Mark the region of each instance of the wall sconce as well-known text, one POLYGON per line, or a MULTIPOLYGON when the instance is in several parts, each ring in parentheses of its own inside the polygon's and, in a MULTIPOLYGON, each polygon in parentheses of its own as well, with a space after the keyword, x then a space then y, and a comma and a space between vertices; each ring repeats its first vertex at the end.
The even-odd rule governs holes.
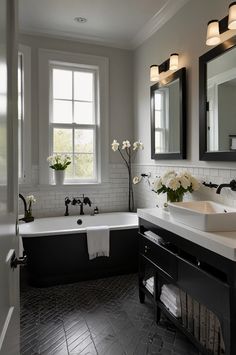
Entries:
POLYGON ((169 70, 176 70, 178 69, 179 55, 176 53, 174 53, 170 55, 169 64, 169 70))
POLYGON ((152 65, 150 68, 150 81, 158 81, 160 76, 159 73, 159 66, 157 65, 152 65))
POLYGON ((179 55, 176 53, 174 53, 170 55, 170 58, 169 58, 165 61, 159 65, 151 65, 150 68, 150 80, 151 82, 155 82, 159 81, 160 78, 160 74, 163 72, 174 71, 178 69, 179 65, 179 55))
POLYGON ((208 22, 207 30, 206 45, 211 46, 217 45, 218 44, 222 42, 221 35, 222 34, 229 30, 236 30, 236 2, 234 2, 229 5, 229 15, 220 20, 220 21, 216 20, 212 20, 208 22))
POLYGON ((220 43, 221 41, 220 39, 219 24, 218 20, 212 20, 208 22, 207 32, 207 36, 206 43, 208 46, 216 45, 220 43))
POLYGON ((228 28, 233 30, 236 29, 236 2, 234 2, 230 4, 229 7, 228 24, 228 28))

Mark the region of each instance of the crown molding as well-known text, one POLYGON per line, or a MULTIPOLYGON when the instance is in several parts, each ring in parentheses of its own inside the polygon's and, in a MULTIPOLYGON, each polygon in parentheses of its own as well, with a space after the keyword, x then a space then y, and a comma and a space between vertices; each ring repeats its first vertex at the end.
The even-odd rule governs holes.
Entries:
POLYGON ((131 50, 132 49, 129 42, 123 41, 109 41, 109 40, 102 37, 92 36, 86 36, 73 33, 72 32, 60 31, 45 30, 39 29, 24 28, 20 29, 20 34, 25 35, 37 36, 39 37, 41 36, 47 38, 52 38, 64 40, 68 40, 77 42, 90 44, 102 46, 113 47, 119 49, 131 50))
POLYGON ((143 27, 136 35, 132 40, 131 43, 131 48, 134 49, 141 45, 142 43, 150 37, 157 31, 168 21, 190 0, 177 0, 179 1, 168 0, 165 4, 143 27))

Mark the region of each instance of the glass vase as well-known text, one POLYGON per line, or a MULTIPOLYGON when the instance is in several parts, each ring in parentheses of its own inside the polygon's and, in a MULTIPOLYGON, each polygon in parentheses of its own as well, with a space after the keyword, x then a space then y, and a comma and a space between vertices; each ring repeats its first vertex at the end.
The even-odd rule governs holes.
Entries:
POLYGON ((183 200, 184 193, 181 193, 177 191, 168 191, 167 194, 167 202, 182 202, 183 200))

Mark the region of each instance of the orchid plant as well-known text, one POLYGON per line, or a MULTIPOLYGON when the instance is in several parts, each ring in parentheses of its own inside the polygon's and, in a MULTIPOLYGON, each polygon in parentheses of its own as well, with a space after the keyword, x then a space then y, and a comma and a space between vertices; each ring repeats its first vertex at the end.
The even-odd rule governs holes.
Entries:
POLYGON ((32 204, 36 202, 36 200, 34 196, 35 195, 30 195, 26 196, 27 210, 26 209, 27 216, 25 217, 32 217, 32 204))
POLYGON ((47 159, 47 160, 49 163, 50 168, 54 169, 55 170, 65 170, 71 163, 71 157, 67 155, 56 154, 52 156, 49 156, 47 159))
MULTIPOLYGON (((132 144, 131 144, 129 140, 126 140, 122 142, 122 146, 120 146, 120 144, 117 140, 113 140, 113 142, 111 145, 114 152, 118 151, 120 154, 126 166, 128 171, 129 181, 129 211, 134 211, 134 200, 132 184, 132 163, 134 160, 138 151, 139 150, 143 150, 144 148, 143 144, 140 140, 136 141, 132 144)), ((138 183, 135 178, 138 178, 136 177, 135 177, 133 182, 134 184, 138 183)))
POLYGON ((190 192, 191 193, 199 189, 200 185, 199 181, 188 172, 186 171, 182 173, 178 173, 173 170, 169 170, 161 177, 156 179, 153 184, 153 191, 159 194, 162 193, 167 193, 167 201, 174 202, 178 202, 182 201, 183 197, 186 192, 190 192))

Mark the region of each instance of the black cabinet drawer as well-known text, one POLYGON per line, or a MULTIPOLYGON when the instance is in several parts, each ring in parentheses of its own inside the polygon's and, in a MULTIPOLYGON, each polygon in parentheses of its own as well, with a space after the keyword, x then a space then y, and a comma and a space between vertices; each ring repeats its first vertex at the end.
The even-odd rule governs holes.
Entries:
POLYGON ((196 266, 190 263, 183 259, 178 258, 178 275, 179 277, 178 282, 178 286, 186 292, 190 294, 194 299, 208 307, 208 308, 214 312, 219 313, 227 317, 229 316, 229 286, 216 278, 210 275, 196 266))
POLYGON ((153 263, 160 269, 170 276, 172 278, 177 281, 178 273, 178 269, 176 255, 171 252, 161 245, 156 244, 141 235, 140 236, 140 253, 150 260, 153 263))

